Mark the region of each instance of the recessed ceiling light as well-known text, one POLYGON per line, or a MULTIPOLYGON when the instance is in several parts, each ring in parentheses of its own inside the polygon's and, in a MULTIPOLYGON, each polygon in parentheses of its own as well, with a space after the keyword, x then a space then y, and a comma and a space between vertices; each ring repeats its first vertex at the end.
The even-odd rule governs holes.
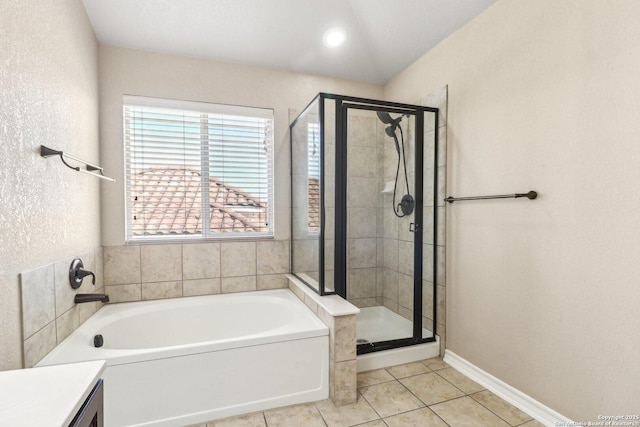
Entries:
POLYGON ((344 30, 340 28, 331 28, 326 31, 323 36, 323 40, 324 44, 328 47, 336 47, 344 43, 346 39, 346 34, 344 30))

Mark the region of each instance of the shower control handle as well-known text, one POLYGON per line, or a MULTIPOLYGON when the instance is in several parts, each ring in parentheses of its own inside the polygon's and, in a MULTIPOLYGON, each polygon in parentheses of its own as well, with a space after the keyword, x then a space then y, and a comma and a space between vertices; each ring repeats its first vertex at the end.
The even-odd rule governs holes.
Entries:
POLYGON ((414 233, 419 231, 420 229, 420 224, 418 223, 410 223, 409 230, 410 232, 414 232, 414 233))

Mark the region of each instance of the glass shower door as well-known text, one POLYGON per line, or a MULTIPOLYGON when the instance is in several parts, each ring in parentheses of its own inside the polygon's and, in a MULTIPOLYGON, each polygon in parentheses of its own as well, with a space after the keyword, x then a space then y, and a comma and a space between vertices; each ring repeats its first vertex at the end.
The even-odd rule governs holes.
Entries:
POLYGON ((415 239, 416 192, 414 127, 415 119, 410 115, 405 115, 380 109, 361 108, 346 104, 347 188, 347 299, 362 310, 358 317, 357 339, 361 346, 390 341, 411 339, 414 335, 414 305, 416 244, 415 239))

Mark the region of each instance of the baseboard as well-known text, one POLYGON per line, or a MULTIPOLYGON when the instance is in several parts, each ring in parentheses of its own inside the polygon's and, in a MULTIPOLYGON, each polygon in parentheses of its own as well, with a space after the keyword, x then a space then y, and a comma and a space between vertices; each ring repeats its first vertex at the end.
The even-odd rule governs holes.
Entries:
POLYGON ((572 421, 566 417, 548 407, 476 366, 449 350, 445 350, 444 361, 454 368, 481 385, 501 398, 524 412, 546 426, 551 427, 559 425, 569 425, 572 421))

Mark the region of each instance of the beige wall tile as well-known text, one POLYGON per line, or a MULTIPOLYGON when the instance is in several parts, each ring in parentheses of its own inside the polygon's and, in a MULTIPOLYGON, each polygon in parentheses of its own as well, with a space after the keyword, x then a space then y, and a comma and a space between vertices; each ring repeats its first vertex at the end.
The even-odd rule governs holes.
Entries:
POLYGON ((349 208, 348 211, 349 220, 348 227, 348 237, 353 238, 372 238, 377 237, 377 219, 378 213, 377 209, 363 208, 349 208))
POLYGON ((55 299, 54 268, 53 264, 52 264, 30 271, 21 274, 22 306, 23 332, 23 339, 28 338, 55 319, 55 299))
POLYGON ((348 361, 338 362, 335 363, 335 378, 334 403, 336 406, 340 406, 356 402, 357 398, 357 372, 356 359, 348 361))
POLYGON ((304 301, 305 305, 315 314, 317 314, 318 309, 318 305, 314 299, 310 296, 306 294, 305 293, 304 301))
POLYGON ((257 290, 280 289, 285 289, 288 285, 288 281, 287 277, 283 274, 272 274, 268 275, 257 275, 257 290))
POLYGON ((414 279, 413 275, 398 274, 398 299, 399 305, 409 309, 413 309, 414 298, 414 279))
POLYGON ((256 276, 246 276, 242 277, 230 277, 221 279, 221 293, 227 293, 242 292, 253 291, 257 290, 256 283, 256 276))
POLYGON ((141 289, 141 284, 129 284, 125 285, 109 285, 105 286, 105 292, 109 297, 111 303, 138 301, 142 300, 141 289))
POLYGON ((413 275, 414 269, 414 242, 398 241, 398 272, 409 275, 413 275))
POLYGON ((274 240, 272 241, 261 241, 256 243, 257 247, 257 274, 266 274, 289 273, 289 247, 290 245, 288 240, 274 240))
POLYGON ((384 268, 396 271, 398 270, 398 240, 393 239, 385 238, 383 247, 384 255, 384 268))
POLYGON ((377 126, 376 119, 372 117, 364 117, 352 115, 348 118, 348 142, 350 146, 354 146, 377 147, 377 134, 376 136, 377 126))
POLYGON ((441 246, 437 246, 436 248, 437 264, 436 268, 438 269, 436 273, 437 279, 436 283, 439 285, 445 285, 446 281, 445 255, 445 247, 441 246))
POLYGON ((141 290, 142 300, 150 300, 157 299, 174 298, 183 296, 182 287, 182 281, 171 281, 167 282, 142 283, 141 290))
POLYGON ((223 243, 221 246, 221 277, 227 277, 248 276, 256 274, 256 242, 233 242, 231 243, 223 243))
POLYGON ((333 329, 334 327, 334 317, 327 313, 325 309, 321 307, 318 307, 317 315, 318 317, 328 328, 333 329))
POLYGON ((304 302, 304 293, 297 285, 290 281, 289 284, 289 288, 300 301, 304 302))
POLYGON ((386 200, 382 207, 383 225, 383 230, 382 237, 389 239, 397 239, 398 225, 399 219, 394 213, 392 209, 392 198, 385 195, 386 200))
POLYGON ((397 304, 399 296, 399 286, 398 273, 389 269, 385 269, 384 271, 383 294, 384 298, 389 300, 397 304))
MULTIPOLYGON (((78 292, 71 287, 69 277, 69 269, 73 258, 67 258, 54 264, 55 303, 55 308, 56 316, 60 316, 74 306, 74 295, 78 292)), ((85 280, 90 281, 90 277, 85 280)))
POLYGON ((413 310, 402 306, 398 304, 398 314, 408 320, 413 321, 413 310))
POLYGON ((349 315, 347 316, 334 317, 335 338, 334 347, 334 360, 338 362, 353 360, 356 358, 356 315, 349 315))
MULTIPOLYGON (((88 303, 85 303, 77 305, 76 308, 78 312, 79 322, 80 325, 84 323, 89 318, 99 310, 104 304, 100 302, 92 302, 88 303)), ((100 290, 100 292, 104 292, 104 285, 100 290)))
POLYGON ((104 285, 104 251, 102 247, 99 247, 94 250, 94 272, 96 276, 96 288, 102 288, 104 285))
POLYGON ((199 243, 195 244, 182 244, 182 272, 184 280, 210 278, 220 277, 220 243, 199 243))
POLYGON ((141 282, 156 282, 163 281, 182 280, 182 249, 181 245, 176 244, 172 245, 145 245, 141 246, 141 282))
POLYGON ((64 313, 55 320, 56 326, 56 339, 58 344, 62 342, 66 338, 80 325, 79 314, 78 309, 81 304, 70 309, 65 313, 64 313))
POLYGON ((360 298, 368 298, 375 297, 377 292, 377 268, 365 268, 363 269, 349 269, 348 274, 348 283, 347 288, 349 301, 360 298))
POLYGON ((348 239, 347 246, 347 254, 348 258, 347 262, 348 268, 376 268, 377 253, 376 255, 377 247, 377 242, 375 238, 363 238, 361 239, 348 239))
POLYGON ((23 368, 23 338, 22 327, 20 277, 18 273, 14 274, 0 274, 0 323, 1 327, 0 338, 0 371, 23 368))
POLYGON ((429 244, 423 244, 423 279, 429 282, 433 282, 433 245, 429 244))
POLYGON ((383 297, 383 305, 387 308, 396 313, 398 313, 399 309, 399 306, 397 302, 392 300, 385 297, 384 299, 383 297))
POLYGON ((347 203, 350 208, 377 208, 378 192, 379 192, 376 178, 357 178, 349 178, 347 196, 348 200, 347 203))
POLYGON ((349 299, 349 302, 359 308, 373 307, 379 305, 376 296, 371 298, 349 299))
POLYGON ((331 358, 330 357, 329 364, 329 400, 330 400, 335 403, 335 361, 331 358))
POLYGON ((377 177, 377 170, 378 148, 373 148, 351 146, 348 149, 347 174, 350 180, 354 177, 374 178, 377 177))
POLYGON ((56 346, 56 329, 55 322, 51 322, 30 337, 24 341, 24 360, 25 368, 29 368, 34 366, 37 363, 56 346))
POLYGON ((219 294, 221 291, 221 282, 219 278, 212 278, 208 279, 183 280, 183 295, 186 296, 209 295, 214 294, 219 294))
POLYGON ((105 285, 132 284, 141 282, 140 257, 140 246, 134 245, 129 246, 122 246, 104 247, 104 281, 105 285))

